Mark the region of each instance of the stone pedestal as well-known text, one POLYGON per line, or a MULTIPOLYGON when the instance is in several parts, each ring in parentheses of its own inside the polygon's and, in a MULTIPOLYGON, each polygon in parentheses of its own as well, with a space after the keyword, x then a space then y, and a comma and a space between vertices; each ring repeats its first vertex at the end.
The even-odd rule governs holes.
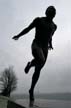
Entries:
POLYGON ((0 108, 7 108, 8 99, 6 97, 0 96, 0 108))
POLYGON ((3 96, 0 96, 0 108, 25 108, 25 107, 18 104, 14 102, 8 98, 3 96))

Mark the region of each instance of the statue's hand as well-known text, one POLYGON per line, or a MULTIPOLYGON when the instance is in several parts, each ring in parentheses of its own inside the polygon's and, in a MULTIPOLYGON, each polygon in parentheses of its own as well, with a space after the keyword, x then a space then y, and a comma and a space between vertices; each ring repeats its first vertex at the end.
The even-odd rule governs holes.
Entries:
POLYGON ((52 49, 54 48, 49 46, 48 49, 50 50, 54 50, 52 49))
POLYGON ((19 36, 16 36, 12 37, 12 39, 17 40, 19 39, 19 36))

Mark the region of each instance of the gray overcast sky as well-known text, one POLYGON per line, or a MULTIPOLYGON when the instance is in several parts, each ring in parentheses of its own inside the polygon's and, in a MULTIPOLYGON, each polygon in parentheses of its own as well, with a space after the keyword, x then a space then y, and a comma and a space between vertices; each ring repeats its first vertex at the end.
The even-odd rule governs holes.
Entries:
POLYGON ((70 61, 71 55, 71 29, 70 31, 71 25, 71 11, 70 13, 71 7, 71 0, 0 0, 0 73, 5 68, 11 65, 15 66, 14 67, 14 69, 18 78, 18 88, 16 92, 23 93, 27 93, 31 83, 31 81, 32 75, 34 71, 33 67, 30 71, 28 75, 25 75, 24 71, 24 67, 25 67, 28 61, 32 59, 31 50, 31 44, 33 39, 35 35, 35 33, 34 29, 27 34, 22 37, 17 41, 15 41, 11 39, 14 35, 18 34, 21 30, 28 26, 33 20, 34 18, 38 16, 40 17, 45 15, 45 11, 48 6, 50 5, 54 5, 57 11, 56 17, 54 18, 54 22, 58 25, 57 30, 54 35, 53 38, 53 43, 54 49, 53 51, 49 51, 49 53, 47 61, 44 67, 41 72, 40 78, 36 87, 35 91, 38 92, 38 91, 46 93, 53 92, 71 92, 71 59, 70 61))

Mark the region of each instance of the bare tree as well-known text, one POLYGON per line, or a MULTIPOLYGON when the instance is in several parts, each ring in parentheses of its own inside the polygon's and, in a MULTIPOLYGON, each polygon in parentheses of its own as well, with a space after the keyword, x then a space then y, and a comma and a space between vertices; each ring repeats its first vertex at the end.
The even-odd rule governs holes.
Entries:
POLYGON ((13 69, 13 67, 8 67, 10 68, 6 68, 2 73, 0 78, 1 90, 1 95, 8 96, 9 97, 12 91, 13 92, 17 87, 17 79, 13 69))

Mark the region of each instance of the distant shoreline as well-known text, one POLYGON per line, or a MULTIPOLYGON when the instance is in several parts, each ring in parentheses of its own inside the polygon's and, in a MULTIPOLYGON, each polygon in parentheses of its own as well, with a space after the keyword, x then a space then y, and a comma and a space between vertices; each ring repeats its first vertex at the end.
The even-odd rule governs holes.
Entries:
MULTIPOLYGON (((40 99, 49 99, 62 100, 71 100, 71 93, 52 93, 46 94, 44 93, 42 94, 38 93, 40 94, 35 94, 35 98, 40 99)), ((11 98, 16 99, 26 99, 30 96, 27 94, 13 94, 12 93, 11 98)))

